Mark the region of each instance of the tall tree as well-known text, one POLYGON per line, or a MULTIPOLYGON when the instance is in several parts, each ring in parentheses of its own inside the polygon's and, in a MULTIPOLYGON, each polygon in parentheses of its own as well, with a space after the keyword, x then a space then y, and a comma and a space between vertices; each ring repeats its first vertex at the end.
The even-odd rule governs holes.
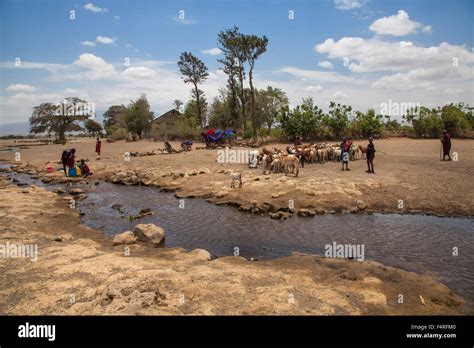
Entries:
POLYGON ((280 113, 288 107, 289 101, 284 91, 278 88, 274 88, 269 86, 264 90, 260 90, 258 94, 258 103, 260 107, 260 111, 262 115, 262 121, 266 123, 268 130, 268 135, 270 135, 271 128, 273 124, 279 113, 280 113))
POLYGON ((61 103, 43 103, 33 108, 33 113, 29 120, 30 126, 30 133, 55 133, 58 142, 65 143, 65 132, 79 131, 84 130, 78 122, 83 121, 94 115, 90 109, 90 104, 83 100, 76 97, 68 97, 61 103))
POLYGON ((222 31, 218 34, 218 43, 219 47, 224 53, 227 62, 224 66, 231 64, 235 65, 229 72, 233 73, 235 68, 239 84, 238 87, 238 95, 240 100, 243 125, 243 131, 245 132, 247 122, 246 107, 246 100, 244 84, 245 76, 245 65, 246 60, 245 43, 245 36, 239 32, 239 28, 235 26, 233 28, 222 31))
POLYGON ((107 134, 112 134, 115 129, 120 128, 126 128, 125 116, 128 109, 123 105, 112 105, 103 115, 103 122, 105 130, 106 130, 107 134))
POLYGON ((255 92, 253 84, 253 73, 257 59, 266 51, 268 43, 266 36, 260 37, 253 35, 245 35, 244 40, 245 54, 246 60, 249 65, 249 82, 251 93, 252 117, 253 136, 256 141, 257 137, 257 120, 256 109, 255 92))
POLYGON ((194 87, 192 94, 196 101, 197 105, 197 112, 198 120, 200 128, 204 127, 203 126, 203 108, 204 92, 198 88, 199 84, 203 82, 207 79, 208 75, 208 70, 204 63, 198 58, 193 55, 189 52, 183 52, 180 57, 178 64, 179 69, 183 77, 185 83, 192 83, 194 87))
POLYGON ((149 103, 144 93, 140 98, 135 101, 132 100, 128 108, 125 116, 125 120, 127 127, 127 131, 133 132, 137 134, 141 137, 144 131, 147 131, 151 121, 153 120, 153 112, 151 112, 149 103))
POLYGON ((237 109, 238 107, 238 87, 236 78, 239 76, 239 67, 236 59, 226 54, 224 59, 218 60, 223 66, 222 71, 228 75, 227 88, 229 89, 230 95, 228 99, 228 104, 231 118, 230 127, 238 127, 238 123, 239 113, 237 109))

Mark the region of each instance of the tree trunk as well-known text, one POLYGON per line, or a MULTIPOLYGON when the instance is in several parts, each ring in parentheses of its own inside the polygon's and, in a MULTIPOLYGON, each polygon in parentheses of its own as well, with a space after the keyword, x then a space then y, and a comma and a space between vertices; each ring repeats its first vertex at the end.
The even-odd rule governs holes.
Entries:
POLYGON ((243 72, 239 70, 240 93, 240 97, 242 113, 243 125, 243 131, 245 134, 246 126, 246 119, 245 100, 244 86, 243 79, 243 72))
POLYGON ((202 122, 201 107, 200 103, 200 99, 198 86, 199 85, 195 84, 196 101, 198 110, 198 117, 199 127, 201 131, 203 127, 202 122))
POLYGON ((256 118, 255 101, 255 97, 253 84, 252 80, 253 76, 253 69, 252 67, 249 71, 249 81, 251 93, 251 105, 252 123, 253 133, 253 137, 256 142, 257 139, 257 122, 256 118))

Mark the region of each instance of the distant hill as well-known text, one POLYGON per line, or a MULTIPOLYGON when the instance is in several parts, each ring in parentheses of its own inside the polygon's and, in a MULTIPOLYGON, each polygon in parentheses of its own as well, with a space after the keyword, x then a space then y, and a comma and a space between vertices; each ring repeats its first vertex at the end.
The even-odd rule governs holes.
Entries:
POLYGON ((21 122, 17 123, 14 123, 0 124, 0 136, 9 135, 28 135, 30 127, 28 122, 21 122))

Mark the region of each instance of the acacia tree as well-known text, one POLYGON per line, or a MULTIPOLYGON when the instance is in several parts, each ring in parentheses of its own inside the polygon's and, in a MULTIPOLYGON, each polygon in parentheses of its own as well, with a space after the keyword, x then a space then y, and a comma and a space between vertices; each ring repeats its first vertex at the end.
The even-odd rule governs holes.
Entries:
POLYGON ((246 113, 246 98, 244 85, 245 73, 246 52, 245 49, 245 36, 239 32, 239 28, 235 26, 233 28, 222 31, 218 34, 218 47, 224 52, 225 58, 223 61, 219 61, 224 65, 224 72, 229 75, 229 80, 234 73, 238 79, 238 86, 236 85, 236 91, 240 100, 241 110, 243 125, 243 131, 245 132, 247 120, 246 113))
POLYGON ((197 112, 199 127, 202 128, 203 126, 203 115, 204 95, 204 91, 200 90, 198 86, 207 79, 208 75, 208 70, 204 63, 198 58, 193 55, 189 52, 183 52, 180 57, 178 64, 179 69, 183 77, 185 83, 192 83, 194 87, 192 91, 192 95, 196 102, 197 106, 197 112))
POLYGON ((84 126, 90 136, 95 137, 96 133, 99 134, 102 130, 102 125, 99 123, 91 119, 89 119, 84 122, 84 126))
POLYGON ((65 132, 79 131, 84 130, 78 122, 84 121, 93 115, 89 107, 90 104, 83 100, 76 97, 68 97, 61 103, 43 103, 33 108, 33 113, 29 120, 30 126, 30 133, 42 133, 46 132, 50 134, 53 133, 56 135, 56 141, 62 143, 66 143, 65 132))
POLYGON ((251 93, 252 124, 253 132, 253 137, 256 141, 257 137, 257 120, 256 109, 255 92, 253 84, 253 73, 257 59, 266 51, 268 43, 266 36, 260 37, 253 35, 245 35, 244 40, 244 49, 246 60, 249 65, 249 82, 251 93))

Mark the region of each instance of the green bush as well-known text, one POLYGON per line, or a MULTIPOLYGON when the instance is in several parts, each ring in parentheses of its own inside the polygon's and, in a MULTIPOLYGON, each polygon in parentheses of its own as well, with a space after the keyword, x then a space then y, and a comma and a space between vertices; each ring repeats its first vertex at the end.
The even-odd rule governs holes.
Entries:
POLYGON ((115 141, 118 140, 122 140, 126 138, 128 133, 127 134, 127 130, 124 128, 118 128, 114 130, 110 137, 111 139, 115 141))

